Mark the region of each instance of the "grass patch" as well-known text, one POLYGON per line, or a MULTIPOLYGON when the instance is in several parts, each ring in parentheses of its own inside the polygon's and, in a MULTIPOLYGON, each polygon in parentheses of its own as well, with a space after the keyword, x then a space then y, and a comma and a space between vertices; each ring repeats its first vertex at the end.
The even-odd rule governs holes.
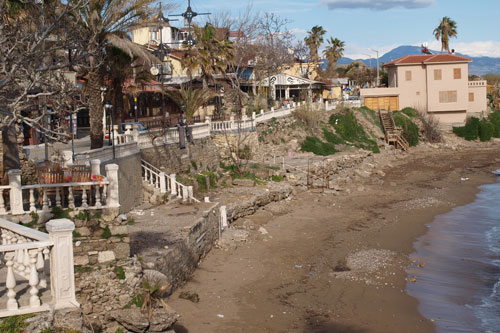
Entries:
POLYGON ((315 137, 307 136, 305 140, 302 144, 301 147, 302 151, 309 152, 311 152, 317 155, 324 156, 332 155, 333 154, 337 152, 333 144, 326 142, 324 142, 319 139, 315 137))
POLYGON ((325 128, 324 130, 323 128, 323 134, 324 136, 327 141, 328 142, 335 145, 336 144, 344 144, 345 142, 344 140, 335 134, 325 128))
POLYGON ((405 109, 400 110, 400 112, 406 115, 411 118, 415 118, 418 117, 418 111, 410 107, 403 108, 405 109))
POLYGON ((128 225, 134 225, 135 224, 135 220, 133 219, 129 219, 127 222, 128 225))
POLYGON ((419 141, 419 129, 417 125, 407 116, 400 112, 393 112, 393 116, 395 124, 403 129, 403 136, 408 142, 412 146, 416 146, 419 141))
POLYGON ((73 210, 71 209, 62 209, 61 207, 57 207, 57 206, 52 208, 53 219, 62 219, 67 218, 65 219, 70 219, 69 213, 73 210))
POLYGON ((34 316, 33 314, 27 314, 23 315, 20 315, 2 318, 1 320, 0 327, 0 332, 9 332, 15 333, 20 332, 24 332, 24 330, 28 325, 25 321, 25 320, 34 316))
POLYGON ((81 234, 79 232, 75 231, 73 231, 72 234, 74 238, 82 237, 81 236, 81 234))
POLYGON ((275 175, 271 176, 271 181, 276 182, 281 182, 283 180, 283 176, 279 175, 275 175))
POLYGON ((266 169, 274 170, 275 171, 279 171, 281 168, 277 166, 265 166, 266 169))
POLYGON ((110 230, 109 227, 110 226, 106 226, 103 230, 102 235, 101 233, 101 238, 105 239, 109 239, 112 235, 110 230))
POLYGON ((91 216, 89 211, 81 211, 74 217, 77 219, 82 221, 87 220, 88 220, 92 217, 91 216))
POLYGON ((74 266, 74 268, 75 272, 84 273, 90 272, 93 269, 89 266, 74 266))
POLYGON ((330 117, 329 121, 330 125, 334 128, 338 136, 345 141, 348 141, 345 143, 350 143, 356 147, 364 149, 370 150, 375 153, 379 153, 380 151, 377 144, 375 140, 371 139, 360 124, 358 123, 354 114, 351 110, 346 110, 338 114, 334 114, 330 117))
POLYGON ((125 273, 123 267, 119 266, 115 266, 114 270, 113 271, 115 274, 117 279, 122 280, 126 279, 125 278, 125 273))

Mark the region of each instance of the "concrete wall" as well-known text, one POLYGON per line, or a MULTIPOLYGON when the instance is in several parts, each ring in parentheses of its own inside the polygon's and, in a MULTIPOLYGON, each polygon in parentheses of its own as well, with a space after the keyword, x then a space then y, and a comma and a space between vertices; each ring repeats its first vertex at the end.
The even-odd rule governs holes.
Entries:
POLYGON ((213 170, 219 166, 219 150, 212 140, 208 139, 202 139, 200 140, 196 140, 189 145, 190 157, 188 153, 188 149, 179 149, 179 145, 175 144, 158 146, 141 151, 142 158, 157 167, 164 168, 165 172, 169 174, 174 173, 178 173, 182 171, 186 171, 188 168, 192 171, 196 169, 199 170, 213 170), (193 161, 197 164, 195 169, 192 161, 193 161))
POLYGON ((441 112, 460 111, 465 112, 468 107, 468 64, 465 63, 457 64, 436 64, 428 65, 427 70, 428 74, 427 78, 428 100, 428 112, 441 112), (440 103, 440 91, 457 91, 457 101, 450 103, 440 103), (441 80, 434 80, 434 69, 440 69, 442 73, 442 77, 441 80), (455 68, 461 68, 461 79, 454 79, 453 72, 455 68))
POLYGON ((397 66, 397 77, 399 93, 399 105, 400 109, 407 107, 412 107, 416 109, 423 110, 427 110, 427 92, 426 85, 427 75, 425 65, 414 66, 397 66), (411 72, 411 80, 406 80, 406 73, 407 71, 411 72))
POLYGON ((474 94, 474 101, 468 101, 468 108, 467 113, 480 113, 488 110, 487 92, 487 88, 486 81, 473 81, 469 82, 468 91, 469 95, 470 93, 474 94))
POLYGON ((141 158, 141 154, 137 154, 114 160, 107 161, 101 164, 101 174, 105 175, 105 165, 110 164, 118 164, 119 166, 118 174, 119 184, 119 192, 120 212, 123 213, 128 212, 141 203, 143 199, 142 192, 142 181, 141 158))

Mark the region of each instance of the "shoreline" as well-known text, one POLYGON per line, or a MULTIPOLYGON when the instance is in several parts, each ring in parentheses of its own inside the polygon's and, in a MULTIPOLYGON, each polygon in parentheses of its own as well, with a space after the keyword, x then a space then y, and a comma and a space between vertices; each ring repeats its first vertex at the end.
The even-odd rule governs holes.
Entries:
MULTIPOLYGON (((168 303, 182 315, 175 332, 243 332, 251 330, 277 332, 434 332, 434 325, 418 313, 418 300, 406 294, 406 269, 410 263, 408 256, 414 252, 414 242, 428 231, 427 226, 435 217, 457 207, 474 201, 480 185, 496 182, 496 176, 490 172, 500 167, 499 147, 487 149, 467 149, 460 151, 416 149, 407 157, 384 169, 383 183, 368 179, 363 182, 363 190, 339 196, 302 192, 294 200, 282 202, 282 214, 272 214, 265 210, 235 223, 236 228, 253 224, 264 227, 268 234, 252 231, 250 241, 239 245, 237 249, 231 252, 214 249, 201 264, 190 281, 171 296, 168 303), (374 272, 361 269, 343 273, 336 269, 349 255, 358 252, 364 255, 362 250, 388 250, 390 260, 381 258, 382 265, 374 272), (196 292, 200 298, 199 304, 177 298, 182 291, 196 292), (470 179, 461 182, 462 176, 470 179)), ((376 262, 372 256, 360 260, 376 262)))

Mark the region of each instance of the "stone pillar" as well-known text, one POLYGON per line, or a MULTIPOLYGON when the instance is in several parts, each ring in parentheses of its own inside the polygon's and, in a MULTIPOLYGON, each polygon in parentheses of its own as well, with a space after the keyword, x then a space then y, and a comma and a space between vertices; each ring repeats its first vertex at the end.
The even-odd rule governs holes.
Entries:
POLYGON ((125 134, 131 134, 132 132, 131 133, 132 127, 132 125, 125 125, 125 134))
POLYGON ((92 160, 91 161, 91 174, 94 175, 101 175, 100 167, 101 163, 102 162, 98 159, 94 159, 92 160))
POLYGON ((176 178, 176 174, 172 174, 170 175, 171 187, 171 195, 176 196, 177 194, 176 178))
POLYGON ((160 182, 159 180, 160 186, 160 192, 163 193, 167 193, 167 191, 166 176, 164 172, 160 172, 159 174, 160 182))
POLYGON ((228 226, 227 217, 227 207, 225 206, 221 206, 220 209, 220 226, 221 230, 225 230, 228 226))
POLYGON ((271 112, 274 113, 275 112, 274 107, 271 107, 271 112))
POLYGON ((194 191, 193 186, 188 186, 188 201, 191 202, 192 202, 192 198, 194 197, 194 191))
POLYGON ((327 101, 325 101, 325 110, 328 111, 329 106, 329 102, 327 101))
POLYGON ((261 116, 262 115, 264 114, 264 110, 262 108, 260 111, 261 116))
POLYGON ((13 169, 8 171, 9 182, 10 188, 10 199, 11 215, 20 215, 25 213, 23 207, 23 202, 21 185, 21 176, 22 172, 18 169, 13 169))
POLYGON ((116 164, 109 164, 105 166, 107 179, 109 182, 107 189, 106 205, 110 208, 120 208, 119 199, 119 189, 118 174, 119 166, 116 164))
POLYGON ((77 308, 81 305, 76 301, 75 292, 74 267, 72 233, 75 228, 75 224, 68 219, 57 219, 46 222, 46 228, 49 234, 50 239, 54 244, 50 254, 50 270, 51 288, 55 309, 72 308, 77 308))
POLYGON ((256 112, 254 112, 256 111, 252 112, 252 120, 255 120, 256 118, 256 112))
POLYGON ((118 125, 113 125, 113 132, 114 138, 112 135, 113 140, 113 144, 116 145, 120 143, 118 139, 118 134, 119 136, 118 129, 118 125))
POLYGON ((288 85, 285 90, 285 98, 288 99, 290 98, 290 88, 288 85))
POLYGON ((132 126, 132 130, 133 140, 135 142, 139 142, 139 135, 138 126, 139 125, 135 124, 132 126))
POLYGON ((185 202, 187 201, 188 197, 188 187, 186 186, 182 186, 182 201, 185 202))

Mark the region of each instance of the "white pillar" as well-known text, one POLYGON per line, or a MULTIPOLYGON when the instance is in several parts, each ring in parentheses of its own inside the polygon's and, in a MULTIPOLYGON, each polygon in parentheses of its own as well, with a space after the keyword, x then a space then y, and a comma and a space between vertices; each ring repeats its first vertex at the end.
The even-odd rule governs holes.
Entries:
POLYGON ((193 197, 194 197, 194 191, 193 186, 188 186, 188 201, 191 202, 193 197))
POLYGON ((8 171, 9 182, 10 188, 10 199, 11 215, 20 215, 25 213, 23 207, 23 202, 21 185, 21 176, 22 172, 18 169, 13 169, 8 171))
POLYGON ((166 176, 164 172, 160 172, 159 175, 160 181, 159 179, 160 187, 160 192, 163 193, 167 193, 167 191, 166 176))
POLYGON ((185 202, 187 201, 188 197, 188 187, 186 186, 182 186, 182 201, 185 202))
POLYGON ((73 250, 72 233, 75 228, 75 224, 68 219, 57 219, 46 222, 46 227, 50 238, 54 245, 51 252, 50 259, 50 268, 51 288, 55 309, 70 308, 77 308, 81 305, 76 301, 75 292, 74 269, 73 250))
POLYGON ((113 125, 113 134, 112 136, 113 140, 113 144, 116 145, 120 143, 118 140, 118 134, 119 136, 118 129, 118 125, 113 125))
POLYGON ((132 126, 132 130, 133 140, 135 142, 139 142, 139 135, 138 126, 139 125, 135 124, 132 126))
POLYGON ((101 161, 98 159, 94 159, 90 161, 91 165, 91 174, 94 175, 101 175, 100 168, 101 161))
POLYGON ((285 98, 288 99, 290 98, 290 88, 288 85, 285 90, 285 98))
POLYGON ((227 207, 225 206, 221 206, 220 209, 220 222, 221 230, 223 230, 227 228, 228 227, 227 216, 227 207))
POLYGON ((261 116, 262 115, 264 114, 264 110, 262 108, 260 111, 261 116))
POLYGON ((171 187, 171 193, 174 197, 175 196, 177 195, 176 178, 176 174, 172 174, 170 175, 171 187))
POLYGON ((255 120, 256 118, 256 112, 254 112, 256 111, 252 112, 252 120, 255 120))
POLYGON ((118 174, 119 166, 115 164, 109 164, 105 166, 106 172, 106 177, 109 183, 107 190, 108 192, 106 198, 106 205, 110 208, 116 208, 120 207, 119 200, 119 191, 118 174))

